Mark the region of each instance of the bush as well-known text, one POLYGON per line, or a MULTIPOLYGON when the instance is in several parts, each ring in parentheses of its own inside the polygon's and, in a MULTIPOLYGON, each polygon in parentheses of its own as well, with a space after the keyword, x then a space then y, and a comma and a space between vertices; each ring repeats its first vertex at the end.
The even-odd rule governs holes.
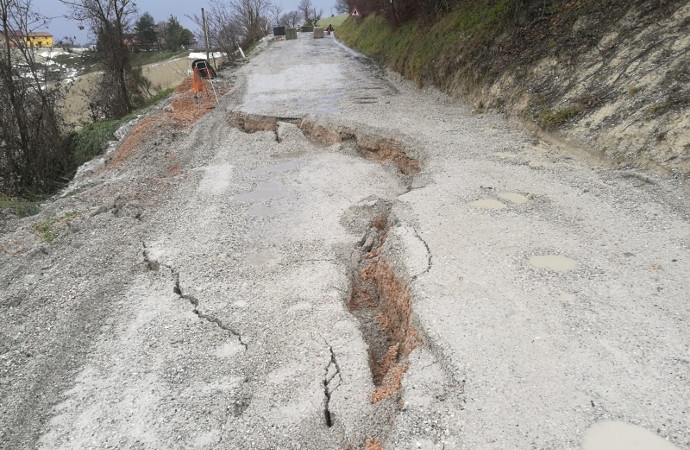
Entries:
POLYGON ((26 200, 24 199, 13 198, 0 194, 0 210, 9 210, 15 215, 21 217, 25 217, 37 214, 39 211, 39 202, 26 200))
POLYGON ((0 85, 8 87, 0 89, 0 190, 11 195, 31 196, 51 192, 64 182, 69 171, 69 150, 64 128, 55 112, 54 99, 21 80, 14 80, 0 85))
MULTIPOLYGON (((74 171, 82 164, 101 154, 107 147, 109 141, 115 140, 114 133, 122 124, 132 118, 133 114, 120 119, 114 120, 105 120, 85 125, 80 131, 73 133, 70 137, 70 146, 72 154, 72 167, 74 171)), ((174 90, 170 88, 161 91, 145 100, 145 106, 152 105, 157 103, 171 94, 174 90)))
POLYGON ((547 130, 553 130, 561 126, 584 111, 582 107, 569 107, 555 110, 546 110, 542 111, 539 117, 540 126, 547 130))
POLYGON ((101 154, 107 146, 108 141, 115 140, 114 133, 122 122, 119 120, 108 120, 86 125, 79 131, 72 134, 70 141, 73 157, 73 166, 75 169, 84 163, 101 154))

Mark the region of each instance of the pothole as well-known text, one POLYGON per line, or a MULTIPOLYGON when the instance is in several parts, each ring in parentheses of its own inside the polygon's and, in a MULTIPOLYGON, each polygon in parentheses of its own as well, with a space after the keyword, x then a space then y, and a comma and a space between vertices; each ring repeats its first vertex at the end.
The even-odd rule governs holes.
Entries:
POLYGON ((499 193, 498 196, 502 199, 513 203, 519 205, 521 205, 528 202, 529 198, 521 194, 509 192, 499 193))
POLYGON ((293 152, 278 154, 270 154, 271 158, 278 159, 296 159, 308 153, 305 151, 295 151, 297 152, 293 152))
POLYGON ((506 205, 498 200, 490 199, 481 199, 470 203, 470 205, 477 208, 486 209, 502 209, 506 207, 506 205))
POLYGON ((622 449, 633 450, 653 449, 660 450, 680 450, 676 446, 654 433, 642 427, 618 421, 605 421, 593 425, 587 432, 585 436, 582 448, 586 450, 622 449))
POLYGON ((560 255, 540 255, 536 256, 529 257, 529 263, 533 266, 539 268, 549 269, 556 272, 564 272, 576 269, 578 266, 578 262, 570 258, 560 255))

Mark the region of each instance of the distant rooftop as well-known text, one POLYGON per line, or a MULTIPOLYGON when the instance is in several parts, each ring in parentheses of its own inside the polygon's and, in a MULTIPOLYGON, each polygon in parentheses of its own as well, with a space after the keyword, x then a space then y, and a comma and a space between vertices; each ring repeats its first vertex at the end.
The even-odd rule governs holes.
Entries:
POLYGON ((8 31, 8 36, 11 37, 18 37, 25 36, 25 35, 29 37, 50 37, 54 36, 52 34, 48 32, 42 31, 31 32, 25 33, 21 31, 8 31))

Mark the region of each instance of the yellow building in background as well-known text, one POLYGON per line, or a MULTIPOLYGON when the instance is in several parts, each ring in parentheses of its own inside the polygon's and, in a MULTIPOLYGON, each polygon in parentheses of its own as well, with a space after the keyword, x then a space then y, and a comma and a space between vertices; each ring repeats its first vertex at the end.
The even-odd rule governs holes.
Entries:
MULTIPOLYGON (((54 45, 53 35, 48 32, 30 32, 25 34, 18 31, 9 31, 8 36, 11 47, 16 47, 18 42, 22 39, 27 47, 40 48, 52 48, 54 45)), ((4 42, 6 37, 2 34, 0 34, 0 42, 4 42)))
POLYGON ((28 47, 42 48, 45 47, 52 48, 54 44, 53 37, 50 33, 46 32, 31 32, 23 36, 25 42, 28 47))

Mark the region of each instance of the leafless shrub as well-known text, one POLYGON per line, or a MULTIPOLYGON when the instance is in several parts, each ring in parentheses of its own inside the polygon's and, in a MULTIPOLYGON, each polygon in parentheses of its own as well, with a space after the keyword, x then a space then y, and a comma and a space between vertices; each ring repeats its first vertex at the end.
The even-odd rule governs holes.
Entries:
POLYGON ((46 65, 39 63, 35 50, 30 41, 25 38, 33 28, 41 26, 46 22, 32 7, 30 0, 0 0, 0 191, 14 195, 27 195, 51 192, 64 180, 70 167, 70 157, 67 138, 67 131, 57 112, 56 102, 61 94, 58 84, 52 79, 46 65))
MULTIPOLYGON (((205 11, 206 22, 210 47, 221 51, 229 55, 235 51, 238 45, 247 46, 268 34, 270 22, 269 14, 273 15, 280 14, 280 8, 276 9, 268 0, 233 0, 229 1, 217 0, 211 0, 209 9, 205 11)), ((190 17, 202 31, 203 25, 202 17, 195 15, 190 17)), ((204 42, 203 31, 197 37, 197 42, 204 42)))
POLYGON ((284 14, 280 18, 278 24, 290 28, 297 28, 302 22, 302 17, 299 11, 291 11, 284 14))
POLYGON ((142 93, 140 83, 143 77, 132 68, 129 48, 127 44, 127 36, 132 27, 132 21, 137 12, 135 3, 131 0, 59 0, 71 8, 73 19, 88 23, 92 32, 97 38, 97 51, 104 69, 93 103, 99 106, 103 118, 109 119, 123 117, 135 109, 141 103, 142 93))

